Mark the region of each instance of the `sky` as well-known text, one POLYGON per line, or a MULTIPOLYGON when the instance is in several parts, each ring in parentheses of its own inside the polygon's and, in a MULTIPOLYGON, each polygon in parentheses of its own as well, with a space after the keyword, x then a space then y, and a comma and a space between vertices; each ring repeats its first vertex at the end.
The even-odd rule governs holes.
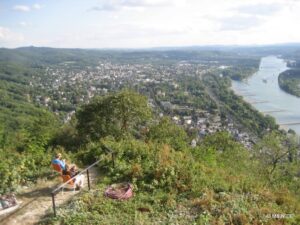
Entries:
POLYGON ((256 45, 282 43, 300 43, 300 0, 0 0, 0 47, 14 48, 24 46, 43 46, 65 48, 142 48, 155 47, 207 45, 256 45))

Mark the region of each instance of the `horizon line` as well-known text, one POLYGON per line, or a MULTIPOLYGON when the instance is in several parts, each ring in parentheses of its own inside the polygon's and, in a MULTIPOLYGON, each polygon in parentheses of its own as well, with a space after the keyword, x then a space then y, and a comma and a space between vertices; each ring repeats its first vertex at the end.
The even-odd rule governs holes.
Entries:
POLYGON ((161 49, 174 49, 179 48, 177 49, 190 48, 207 48, 220 47, 218 48, 225 47, 233 48, 248 47, 262 47, 283 46, 290 46, 299 45, 300 48, 300 41, 298 42, 282 42, 278 43, 262 44, 217 44, 197 45, 189 45, 183 46, 185 45, 171 46, 162 46, 142 47, 98 47, 93 48, 75 47, 62 47, 42 46, 38 46, 32 45, 15 47, 11 48, 7 47, 0 47, 0 49, 7 49, 14 50, 22 48, 40 48, 61 49, 72 49, 93 50, 149 50, 154 49, 152 50, 161 49))

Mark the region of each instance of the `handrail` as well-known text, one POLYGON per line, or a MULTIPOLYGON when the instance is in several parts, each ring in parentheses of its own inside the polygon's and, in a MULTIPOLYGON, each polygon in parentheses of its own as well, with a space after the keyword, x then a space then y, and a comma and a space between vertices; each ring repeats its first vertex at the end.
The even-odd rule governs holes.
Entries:
MULTIPOLYGON (((51 192, 52 201, 53 207, 54 216, 56 216, 56 211, 55 196, 57 193, 59 191, 66 185, 77 178, 80 174, 81 175, 86 172, 87 173, 88 187, 89 191, 91 189, 90 184, 89 169, 93 167, 101 161, 103 160, 101 159, 99 159, 99 160, 95 162, 89 166, 73 177, 59 186, 51 192)), ((111 149, 104 145, 102 147, 108 152, 112 154, 112 158, 113 168, 115 165, 115 152, 111 150, 111 149)))
POLYGON ((75 176, 70 179, 64 183, 62 184, 54 190, 50 193, 55 193, 59 190, 61 189, 66 185, 77 178, 77 176, 81 175, 82 174, 97 164, 101 161, 101 159, 92 164, 88 167, 83 170, 75 176))

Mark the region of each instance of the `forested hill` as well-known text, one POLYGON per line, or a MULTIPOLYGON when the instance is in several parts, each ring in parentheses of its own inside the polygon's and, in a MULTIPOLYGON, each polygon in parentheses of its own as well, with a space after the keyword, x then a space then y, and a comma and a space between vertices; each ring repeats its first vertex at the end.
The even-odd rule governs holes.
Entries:
POLYGON ((299 47, 295 47, 294 51, 286 52, 283 56, 287 62, 287 67, 288 65, 289 69, 281 73, 278 78, 278 81, 280 88, 290 94, 300 97, 300 51, 299 47))
POLYGON ((0 62, 12 62, 33 67, 37 67, 43 65, 48 65, 62 63, 68 61, 72 61, 83 65, 84 63, 92 65, 100 60, 109 60, 114 62, 133 63, 150 63, 154 62, 159 63, 162 59, 164 63, 173 62, 184 60, 191 62, 202 62, 217 61, 224 64, 236 64, 252 66, 257 63, 257 57, 252 56, 245 54, 241 56, 239 51, 227 51, 215 49, 211 50, 210 49, 202 50, 190 50, 182 49, 174 50, 154 51, 150 49, 134 50, 136 49, 129 50, 81 49, 64 49, 40 47, 21 47, 23 48, 11 49, 0 48, 0 62))
POLYGON ((300 97, 300 69, 298 68, 296 69, 290 69, 280 74, 278 78, 278 82, 280 87, 281 88, 285 91, 289 93, 298 97, 300 97))
MULTIPOLYGON (((11 60, 7 61, 0 61, 0 124, 1 122, 0 131, 0 142, 2 147, 7 145, 16 144, 16 142, 21 141, 22 138, 17 138, 19 135, 19 131, 28 129, 34 124, 36 120, 40 120, 44 118, 46 120, 56 120, 54 115, 46 109, 40 108, 33 104, 32 97, 34 90, 30 85, 31 80, 33 76, 38 76, 40 71, 38 69, 30 67, 16 61, 11 60)), ((3 57, 2 53, 0 57, 3 57)))
POLYGON ((0 193, 16 189, 20 184, 24 184, 36 181, 37 178, 43 176, 49 172, 49 158, 51 158, 51 153, 46 151, 49 145, 49 141, 53 136, 60 123, 57 117, 47 109, 34 104, 32 97, 36 90, 30 85, 35 76, 40 76, 41 70, 33 58, 31 53, 28 55, 20 53, 16 50, 1 49, 0 53, 0 144, 0 193))

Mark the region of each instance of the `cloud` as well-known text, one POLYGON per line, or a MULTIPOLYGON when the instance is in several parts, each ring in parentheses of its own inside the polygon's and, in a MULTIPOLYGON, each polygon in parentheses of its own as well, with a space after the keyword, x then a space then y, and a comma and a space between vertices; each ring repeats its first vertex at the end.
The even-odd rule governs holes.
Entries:
POLYGON ((235 16, 227 17, 219 19, 220 26, 220 30, 227 31, 225 30, 229 31, 246 30, 251 28, 256 27, 260 25, 264 22, 264 19, 260 18, 256 16, 245 16, 237 15, 235 16))
POLYGON ((36 3, 37 4, 33 4, 32 7, 31 7, 27 5, 15 5, 13 8, 13 10, 24 12, 28 12, 32 10, 39 10, 43 7, 41 5, 36 3))
POLYGON ((31 7, 34 9, 38 10, 42 8, 43 7, 39 4, 35 4, 31 7))
POLYGON ((123 6, 130 7, 150 7, 167 6, 173 3, 171 2, 173 1, 165 0, 124 0, 120 2, 123 6))
POLYGON ((20 42, 24 40, 24 38, 22 34, 17 33, 13 32, 9 29, 4 27, 0 27, 0 46, 4 43, 20 42))
POLYGON ((15 5, 13 8, 14 10, 24 12, 29 12, 31 10, 29 6, 23 5, 15 5))
POLYGON ((224 12, 223 16, 211 17, 212 20, 218 23, 220 31, 243 31, 248 30, 252 28, 258 27, 262 25, 266 22, 274 17, 274 14, 282 12, 287 6, 281 2, 265 3, 260 3, 256 2, 258 3, 244 4, 237 7, 232 8, 228 8, 228 11, 224 12))
POLYGON ((119 9, 120 7, 117 6, 112 4, 104 4, 100 6, 95 6, 89 9, 88 11, 114 11, 119 9))
POLYGON ((18 24, 23 27, 29 26, 28 25, 28 23, 24 21, 23 21, 18 24))
POLYGON ((111 0, 96 6, 92 7, 87 11, 114 11, 126 8, 137 8, 156 7, 163 7, 180 5, 184 5, 186 2, 186 0, 111 0))
MULTIPOLYGON (((47 14, 37 13, 36 9, 41 7, 34 7, 34 2, 42 5, 41 11, 45 8, 41 0, 16 1, 15 5, 26 5, 30 8, 30 12, 25 14, 35 13, 37 21, 31 21, 32 18, 14 18, 11 24, 18 26, 5 31, 5 36, 2 31, 0 45, 5 46, 20 46, 20 43, 24 45, 39 45, 57 47, 139 47, 180 45, 215 44, 248 44, 296 41, 300 41, 300 32, 296 28, 300 19, 300 0, 212 0, 92 0, 85 4, 69 4, 71 1, 61 1, 62 4, 54 5, 48 8, 47 14), (10 39, 18 39, 17 31, 23 32, 26 39, 21 42, 9 42, 10 39), (63 8, 68 9, 61 15, 57 15, 59 20, 54 20, 48 15, 53 14, 63 8), (89 9, 91 15, 87 15, 83 18, 74 16, 89 9), (8 44, 4 45, 4 38, 8 44), (59 27, 56 22, 60 20, 59 27)), ((11 10, 7 16, 15 17, 16 11, 11 10)))
POLYGON ((234 9, 234 11, 240 14, 258 16, 266 16, 271 15, 280 11, 283 9, 284 9, 285 5, 279 3, 267 4, 260 4, 262 3, 258 4, 244 5, 234 9))

